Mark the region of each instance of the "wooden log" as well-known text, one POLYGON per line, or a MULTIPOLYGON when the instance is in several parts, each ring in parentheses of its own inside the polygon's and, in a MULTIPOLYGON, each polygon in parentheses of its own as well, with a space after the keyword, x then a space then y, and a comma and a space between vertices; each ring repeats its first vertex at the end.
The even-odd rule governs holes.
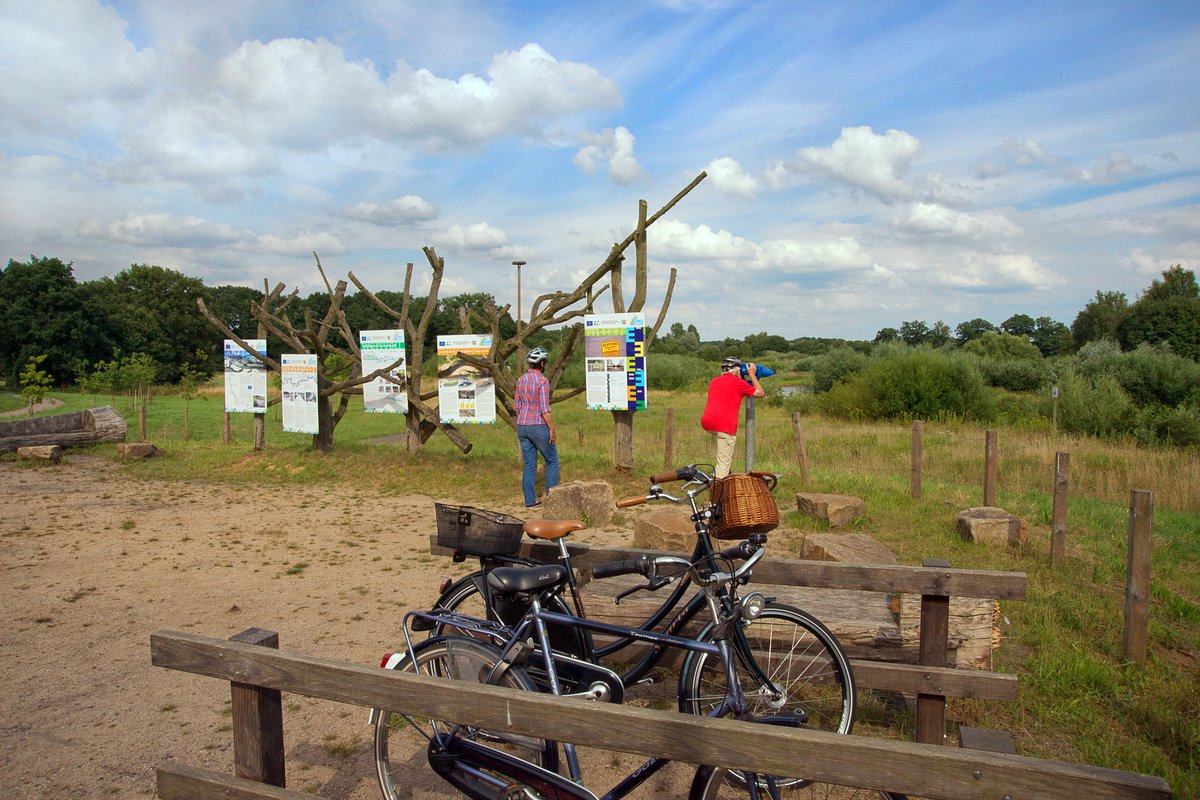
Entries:
POLYGON ((126 421, 110 407, 106 406, 83 411, 4 423, 0 423, 0 452, 11 452, 20 447, 58 445, 62 447, 85 446, 108 442, 124 441, 127 430, 126 421))
POLYGON ((48 461, 51 463, 56 464, 61 461, 62 453, 62 448, 58 445, 43 445, 39 446, 28 446, 16 448, 16 455, 20 458, 33 460, 38 459, 48 461))

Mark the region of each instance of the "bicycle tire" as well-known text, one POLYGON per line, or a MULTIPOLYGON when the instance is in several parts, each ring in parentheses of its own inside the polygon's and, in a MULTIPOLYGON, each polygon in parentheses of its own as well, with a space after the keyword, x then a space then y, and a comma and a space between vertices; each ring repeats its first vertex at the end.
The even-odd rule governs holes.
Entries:
MULTIPOLYGON (((426 762, 426 750, 431 729, 419 731, 413 729, 415 725, 429 724, 429 720, 407 716, 386 709, 377 709, 375 713, 374 754, 377 777, 384 800, 397 800, 419 786, 431 790, 445 787, 440 778, 433 774, 426 762), (397 786, 403 787, 405 794, 398 793, 397 786), (429 781, 428 786, 421 786, 422 781, 429 781)), ((396 668, 428 675, 483 682, 501 658, 498 649, 474 639, 458 635, 423 640, 414 645, 412 659, 406 656, 396 668)), ((460 727, 456 735, 485 743, 490 747, 514 754, 552 771, 557 771, 558 762, 557 744, 549 740, 495 733, 474 728, 460 727)), ((493 684, 537 693, 536 684, 518 667, 510 667, 493 684)), ((441 722, 443 732, 449 726, 441 722)))
MULTIPOLYGON (((906 800, 905 795, 881 790, 855 788, 831 784, 807 782, 778 790, 774 795, 760 788, 759 794, 760 798, 777 798, 781 800, 906 800)), ((740 773, 728 769, 702 766, 697 769, 688 796, 690 800, 731 800, 750 797, 749 789, 740 773)))
MULTIPOLYGON (((836 638, 822 623, 803 610, 780 604, 770 604, 757 619, 742 628, 753 657, 763 672, 782 692, 777 694, 757 682, 750 664, 738 664, 738 678, 746 697, 746 719, 794 717, 798 727, 847 735, 853 727, 856 692, 849 662, 836 638)), ((681 669, 678 702, 682 712, 705 716, 726 698, 727 685, 724 669, 719 660, 704 653, 689 652, 681 669)), ((799 777, 775 776, 781 787, 790 787, 803 782, 799 777)), ((702 640, 710 640, 714 626, 711 622, 697 637, 702 640)), ((739 651, 736 656, 741 660, 748 657, 739 651)))

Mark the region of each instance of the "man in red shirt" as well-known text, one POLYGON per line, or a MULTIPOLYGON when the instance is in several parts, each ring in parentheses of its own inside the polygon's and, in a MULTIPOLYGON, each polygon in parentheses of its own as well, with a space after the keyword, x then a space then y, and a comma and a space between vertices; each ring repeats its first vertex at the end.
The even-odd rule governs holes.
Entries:
POLYGON ((722 478, 729 474, 734 454, 738 423, 742 399, 749 396, 760 398, 766 395, 757 378, 757 366, 751 362, 746 365, 749 383, 740 376, 742 363, 737 357, 726 357, 721 364, 722 373, 710 382, 705 409, 701 418, 702 429, 716 434, 716 462, 715 477, 722 478))

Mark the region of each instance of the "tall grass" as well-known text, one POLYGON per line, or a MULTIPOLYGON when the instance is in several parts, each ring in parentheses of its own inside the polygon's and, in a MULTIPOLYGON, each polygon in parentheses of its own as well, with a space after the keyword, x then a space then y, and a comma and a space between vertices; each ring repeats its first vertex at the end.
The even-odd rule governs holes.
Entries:
MULTIPOLYGON (((1020 675, 1016 702, 952 701, 949 716, 954 723, 994 727, 1012 732, 1020 753, 1165 776, 1178 797, 1200 797, 1200 457, 1197 452, 1050 434, 1048 430, 1002 428, 999 432, 998 504, 1029 522, 1029 544, 1023 548, 997 549, 968 545, 953 530, 956 511, 983 503, 984 427, 964 423, 925 423, 922 498, 909 497, 911 432, 908 424, 843 422, 808 416, 801 419, 811 471, 809 484, 800 482, 790 416, 785 409, 760 400, 755 404, 756 468, 783 474, 777 494, 785 511, 798 490, 851 494, 863 498, 868 512, 855 527, 889 547, 902 564, 943 557, 958 567, 1025 572, 1030 582, 1026 600, 1002 604, 1002 645, 995 655, 999 670, 1020 675), (1123 664, 1121 640, 1129 495, 1132 488, 1154 491, 1150 656, 1144 665, 1123 664), (1068 564, 1059 570, 1049 567, 1048 550, 1054 456, 1058 450, 1071 452, 1068 564)), ((390 415, 367 415, 355 402, 336 431, 334 453, 313 453, 309 436, 282 433, 278 405, 267 413, 267 450, 253 452, 251 415, 234 415, 232 444, 222 445, 223 408, 219 385, 190 402, 190 439, 183 440, 183 399, 155 396, 148 412, 149 438, 165 450, 163 457, 126 466, 138 477, 330 486, 331 491, 360 488, 519 508, 519 460, 514 434, 504 425, 481 425, 463 429, 475 447, 463 455, 440 433, 416 454, 406 456, 401 443, 377 440, 402 431, 403 419, 390 415)), ((664 430, 668 408, 674 411, 674 464, 713 460, 714 444, 697 424, 705 397, 701 388, 653 392, 649 409, 635 415, 635 478, 625 478, 612 470, 612 418, 607 412, 588 412, 578 400, 554 406, 564 480, 606 479, 619 495, 642 492, 646 475, 664 468, 664 430)), ((63 393, 67 411, 90 407, 94 398, 63 393)), ((810 529, 818 526, 792 512, 786 524, 810 529)), ((772 539, 777 552, 788 553, 786 533, 772 539)), ((118 407, 136 431, 136 415, 118 407)))

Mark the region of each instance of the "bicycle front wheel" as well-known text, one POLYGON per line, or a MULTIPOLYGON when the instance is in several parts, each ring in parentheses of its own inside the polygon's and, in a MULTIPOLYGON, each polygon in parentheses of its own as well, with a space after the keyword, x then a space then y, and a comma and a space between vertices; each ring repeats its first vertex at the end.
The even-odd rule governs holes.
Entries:
MULTIPOLYGON (((385 800, 409 797, 415 788, 432 790, 445 787, 426 762, 426 750, 432 731, 431 720, 384 709, 374 711, 375 724, 374 751, 378 780, 385 800)), ((448 636, 428 639, 415 644, 412 658, 406 656, 397 669, 448 679, 487 683, 501 656, 496 648, 468 637, 448 636)), ((457 735, 515 755, 555 772, 558 764, 556 744, 550 740, 489 731, 464 726, 457 729, 457 735)), ((512 666, 491 684, 527 691, 537 692, 537 688, 521 668, 512 666)), ((438 727, 444 732, 450 729, 450 724, 438 721, 438 727)))
MULTIPOLYGON (((855 689, 849 662, 835 636, 818 620, 800 609, 780 604, 771 604, 753 621, 743 625, 742 630, 748 650, 736 642, 738 680, 746 697, 749 718, 794 715, 802 728, 845 734, 851 731, 854 715, 855 689), (770 680, 765 684, 756 678, 759 671, 770 680)), ((680 672, 679 705, 683 712, 706 715, 726 698, 725 671, 718 658, 690 651, 680 672)), ((711 624, 698 637, 705 640, 711 637, 711 624)))
MULTIPOLYGON (((839 800, 906 800, 905 795, 879 790, 854 788, 829 784, 805 782, 788 786, 773 786, 770 781, 760 779, 755 781, 758 788, 758 796, 764 800, 839 800)), ((741 773, 721 768, 702 766, 696 772, 689 795, 689 800, 731 800, 750 797, 750 791, 741 773)))

